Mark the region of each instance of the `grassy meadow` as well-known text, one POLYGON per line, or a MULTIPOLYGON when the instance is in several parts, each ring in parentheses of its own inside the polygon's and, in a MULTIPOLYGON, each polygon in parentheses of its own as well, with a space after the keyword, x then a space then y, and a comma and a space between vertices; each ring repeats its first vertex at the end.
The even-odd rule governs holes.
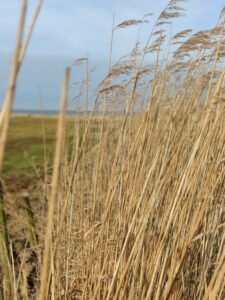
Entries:
POLYGON ((0 299, 27 299, 134 300, 156 300, 225 299, 225 70, 224 66, 225 50, 225 7, 219 14, 215 27, 198 32, 188 29, 172 34, 170 24, 180 21, 184 11, 182 0, 171 0, 157 18, 145 44, 140 44, 138 33, 137 42, 127 55, 112 65, 113 41, 118 30, 127 30, 131 26, 140 26, 148 23, 149 13, 139 20, 127 20, 117 25, 113 24, 108 72, 98 87, 95 97, 91 102, 89 94, 89 82, 90 76, 88 58, 80 58, 73 63, 72 67, 83 66, 88 71, 81 85, 80 93, 74 99, 75 115, 66 116, 69 100, 68 91, 71 86, 71 67, 66 68, 61 93, 59 115, 55 117, 11 116, 16 84, 30 38, 42 5, 40 0, 27 36, 23 40, 27 2, 24 0, 22 8, 9 88, 0 116, 0 170, 1 174, 0 197, 0 299), (87 109, 91 104, 93 109, 87 114, 87 109))
POLYGON ((48 161, 52 163, 52 161, 54 150, 56 134, 57 118, 52 117, 24 116, 13 116, 10 127, 6 147, 6 154, 3 169, 4 176, 9 177, 17 177, 22 175, 27 176, 35 174, 35 169, 43 168, 45 163, 45 156, 47 157, 48 161))

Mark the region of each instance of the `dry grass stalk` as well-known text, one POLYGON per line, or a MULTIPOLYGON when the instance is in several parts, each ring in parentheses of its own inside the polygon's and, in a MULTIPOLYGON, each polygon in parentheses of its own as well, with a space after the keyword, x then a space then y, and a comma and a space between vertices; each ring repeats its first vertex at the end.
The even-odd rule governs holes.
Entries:
POLYGON ((51 186, 51 192, 49 200, 49 204, 47 218, 47 224, 45 238, 44 250, 42 267, 41 272, 41 279, 39 299, 43 300, 48 298, 48 289, 49 277, 51 274, 50 269, 51 255, 52 239, 52 235, 54 216, 56 198, 59 179, 60 170, 60 166, 62 161, 62 155, 63 145, 62 141, 64 140, 65 128, 65 121, 67 105, 69 79, 70 77, 70 70, 68 67, 65 72, 65 73, 62 91, 60 113, 58 123, 57 137, 57 141, 55 153, 55 158, 54 162, 52 179, 51 186))
MULTIPOLYGON (((65 130, 65 114, 69 72, 65 74, 61 111, 58 126, 57 143, 48 212, 45 216, 47 223, 47 232, 40 231, 40 240, 45 236, 45 244, 41 275, 39 299, 55 298, 64 299, 141 299, 219 299, 224 299, 224 249, 225 199, 224 195, 225 177, 225 121, 224 117, 225 109, 224 95, 225 71, 218 62, 222 61, 224 33, 221 24, 212 29, 195 33, 186 41, 180 42, 191 33, 190 29, 182 31, 169 38, 166 31, 159 28, 181 15, 183 8, 179 5, 185 1, 171 0, 155 23, 147 40, 146 47, 142 49, 138 39, 131 53, 111 67, 111 52, 108 74, 99 87, 91 115, 74 117, 73 123, 72 146, 71 141, 64 138, 65 130), (168 39, 173 49, 173 42, 182 43, 177 50, 163 52, 162 46, 168 39), (147 65, 145 58, 149 49, 154 50, 155 65, 147 65), (156 41, 151 42, 152 36, 160 34, 156 41), (208 87, 212 91, 206 104, 208 87)), ((24 295, 29 298, 30 292, 24 279, 24 295)), ((87 59, 81 58, 76 64, 85 63, 87 59)), ((21 262, 20 269, 22 274, 26 271, 21 262)), ((17 278, 17 270, 14 270, 14 283, 17 278)), ((84 94, 83 88, 79 93, 78 98, 84 94)), ((125 28, 126 24, 121 23, 121 28, 125 28)))
MULTIPOLYGON (((27 7, 27 1, 23 0, 22 8, 18 28, 17 38, 13 60, 12 68, 10 77, 8 90, 3 106, 0 117, 0 173, 2 173, 3 162, 5 151, 6 142, 10 120, 11 112, 13 104, 16 87, 16 83, 19 71, 25 55, 28 46, 31 38, 34 27, 42 5, 42 0, 38 1, 38 5, 32 20, 30 29, 29 30, 25 42, 23 42, 23 36, 24 32, 26 15, 27 7)), ((4 210, 4 195, 3 188, 1 182, 1 190, 2 190, 0 202, 0 230, 1 234, 0 239, 2 255, 3 274, 4 286, 4 291, 6 294, 6 298, 12 297, 12 288, 10 282, 10 272, 9 267, 10 263, 8 246, 9 248, 8 242, 5 213, 4 210)))
POLYGON ((132 20, 127 20, 122 22, 115 27, 115 29, 119 28, 118 29, 126 28, 130 26, 141 24, 145 23, 149 23, 148 22, 147 20, 136 20, 130 19, 132 20))

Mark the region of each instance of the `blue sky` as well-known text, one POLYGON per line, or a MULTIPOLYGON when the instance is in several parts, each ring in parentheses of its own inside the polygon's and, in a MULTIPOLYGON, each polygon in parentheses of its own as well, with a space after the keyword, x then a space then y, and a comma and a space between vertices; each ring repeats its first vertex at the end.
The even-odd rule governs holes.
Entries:
MULTIPOLYGON (((64 68, 78 57, 89 56, 92 65, 98 67, 93 80, 95 85, 104 74, 107 63, 113 14, 115 13, 116 23, 129 19, 140 19, 145 14, 151 12, 157 16, 169 0, 65 0, 44 0, 43 7, 19 78, 14 108, 40 109, 39 94, 40 88, 44 99, 44 105, 46 109, 57 109, 59 100, 60 88, 64 68)), ((1 105, 7 88, 11 59, 12 50, 15 44, 16 30, 21 3, 19 0, 0 0, 0 93, 1 105)), ((187 9, 187 16, 176 21, 173 28, 174 32, 185 29, 191 28, 195 31, 209 28, 215 25, 219 16, 220 12, 224 5, 224 0, 190 0, 184 5, 187 9)), ((115 37, 113 55, 114 61, 131 50, 136 40, 138 27, 134 27, 127 30, 122 30, 117 32, 115 37)), ((36 0, 29 0, 29 8, 27 21, 28 25, 35 6, 36 0)), ((142 38, 143 40, 151 29, 151 23, 142 26, 142 38)), ((77 80, 79 76, 79 69, 73 71, 73 80, 77 80)))

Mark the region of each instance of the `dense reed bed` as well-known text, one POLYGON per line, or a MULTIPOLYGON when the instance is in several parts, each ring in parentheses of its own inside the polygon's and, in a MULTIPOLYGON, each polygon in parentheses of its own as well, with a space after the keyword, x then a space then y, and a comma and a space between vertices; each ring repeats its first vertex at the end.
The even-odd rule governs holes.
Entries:
MULTIPOLYGON (((55 160, 52 172, 45 172, 45 177, 37 182, 39 196, 37 205, 28 195, 23 196, 25 221, 7 206, 10 197, 2 187, 1 202, 1 284, 1 292, 4 299, 171 299, 225 299, 225 109, 224 62, 225 50, 224 9, 215 28, 195 33, 189 29, 171 35, 171 23, 183 16, 183 0, 172 0, 156 20, 145 46, 141 48, 139 38, 132 52, 112 66, 113 40, 118 30, 125 30, 130 26, 146 26, 152 14, 147 14, 140 20, 128 20, 113 26, 111 44, 109 72, 98 88, 92 112, 82 117, 74 117, 74 130, 69 135, 66 129, 67 120, 65 116, 70 69, 66 70, 62 93, 61 108, 58 125, 55 160), (20 251, 15 251, 14 241, 10 241, 5 212, 15 217, 24 229, 25 238, 20 251), (152 65, 146 64, 149 57, 154 58, 152 65)), ((77 99, 85 98, 84 111, 88 108, 88 80, 90 75, 88 71, 77 99)), ((2 113, 1 134, 6 136, 5 122, 9 122, 8 97, 2 113)), ((87 64, 87 59, 81 57, 75 64, 87 64)), ((0 146, 3 154, 5 142, 0 146)))

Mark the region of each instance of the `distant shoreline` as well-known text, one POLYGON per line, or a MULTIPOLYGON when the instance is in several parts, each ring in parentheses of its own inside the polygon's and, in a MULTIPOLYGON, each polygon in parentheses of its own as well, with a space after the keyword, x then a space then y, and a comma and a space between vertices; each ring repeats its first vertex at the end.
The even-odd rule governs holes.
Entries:
MULTIPOLYGON (((57 116, 59 113, 59 111, 53 110, 40 111, 38 110, 13 110, 12 113, 12 115, 19 116, 29 116, 27 115, 36 116, 57 116)), ((78 114, 73 111, 68 111, 67 114, 69 115, 73 115, 78 114)))
POLYGON ((40 114, 36 113, 38 114, 21 113, 23 112, 19 113, 12 112, 12 115, 11 113, 12 118, 44 118, 42 117, 47 118, 56 118, 59 116, 56 114, 51 114, 53 115, 48 114, 44 114, 38 113, 40 114))
MULTIPOLYGON (((13 110, 12 112, 12 116, 15 117, 50 117, 55 118, 53 117, 58 117, 59 113, 59 111, 47 110, 48 111, 29 110, 13 110)), ((82 111, 78 112, 74 111, 67 111, 66 115, 69 117, 76 117, 74 116, 81 117, 86 117, 91 115, 94 116, 101 116, 101 113, 97 112, 93 112, 89 111, 86 112, 82 111)), ((107 113, 106 116, 121 116, 124 114, 119 112, 115 113, 111 112, 113 113, 107 113)))

